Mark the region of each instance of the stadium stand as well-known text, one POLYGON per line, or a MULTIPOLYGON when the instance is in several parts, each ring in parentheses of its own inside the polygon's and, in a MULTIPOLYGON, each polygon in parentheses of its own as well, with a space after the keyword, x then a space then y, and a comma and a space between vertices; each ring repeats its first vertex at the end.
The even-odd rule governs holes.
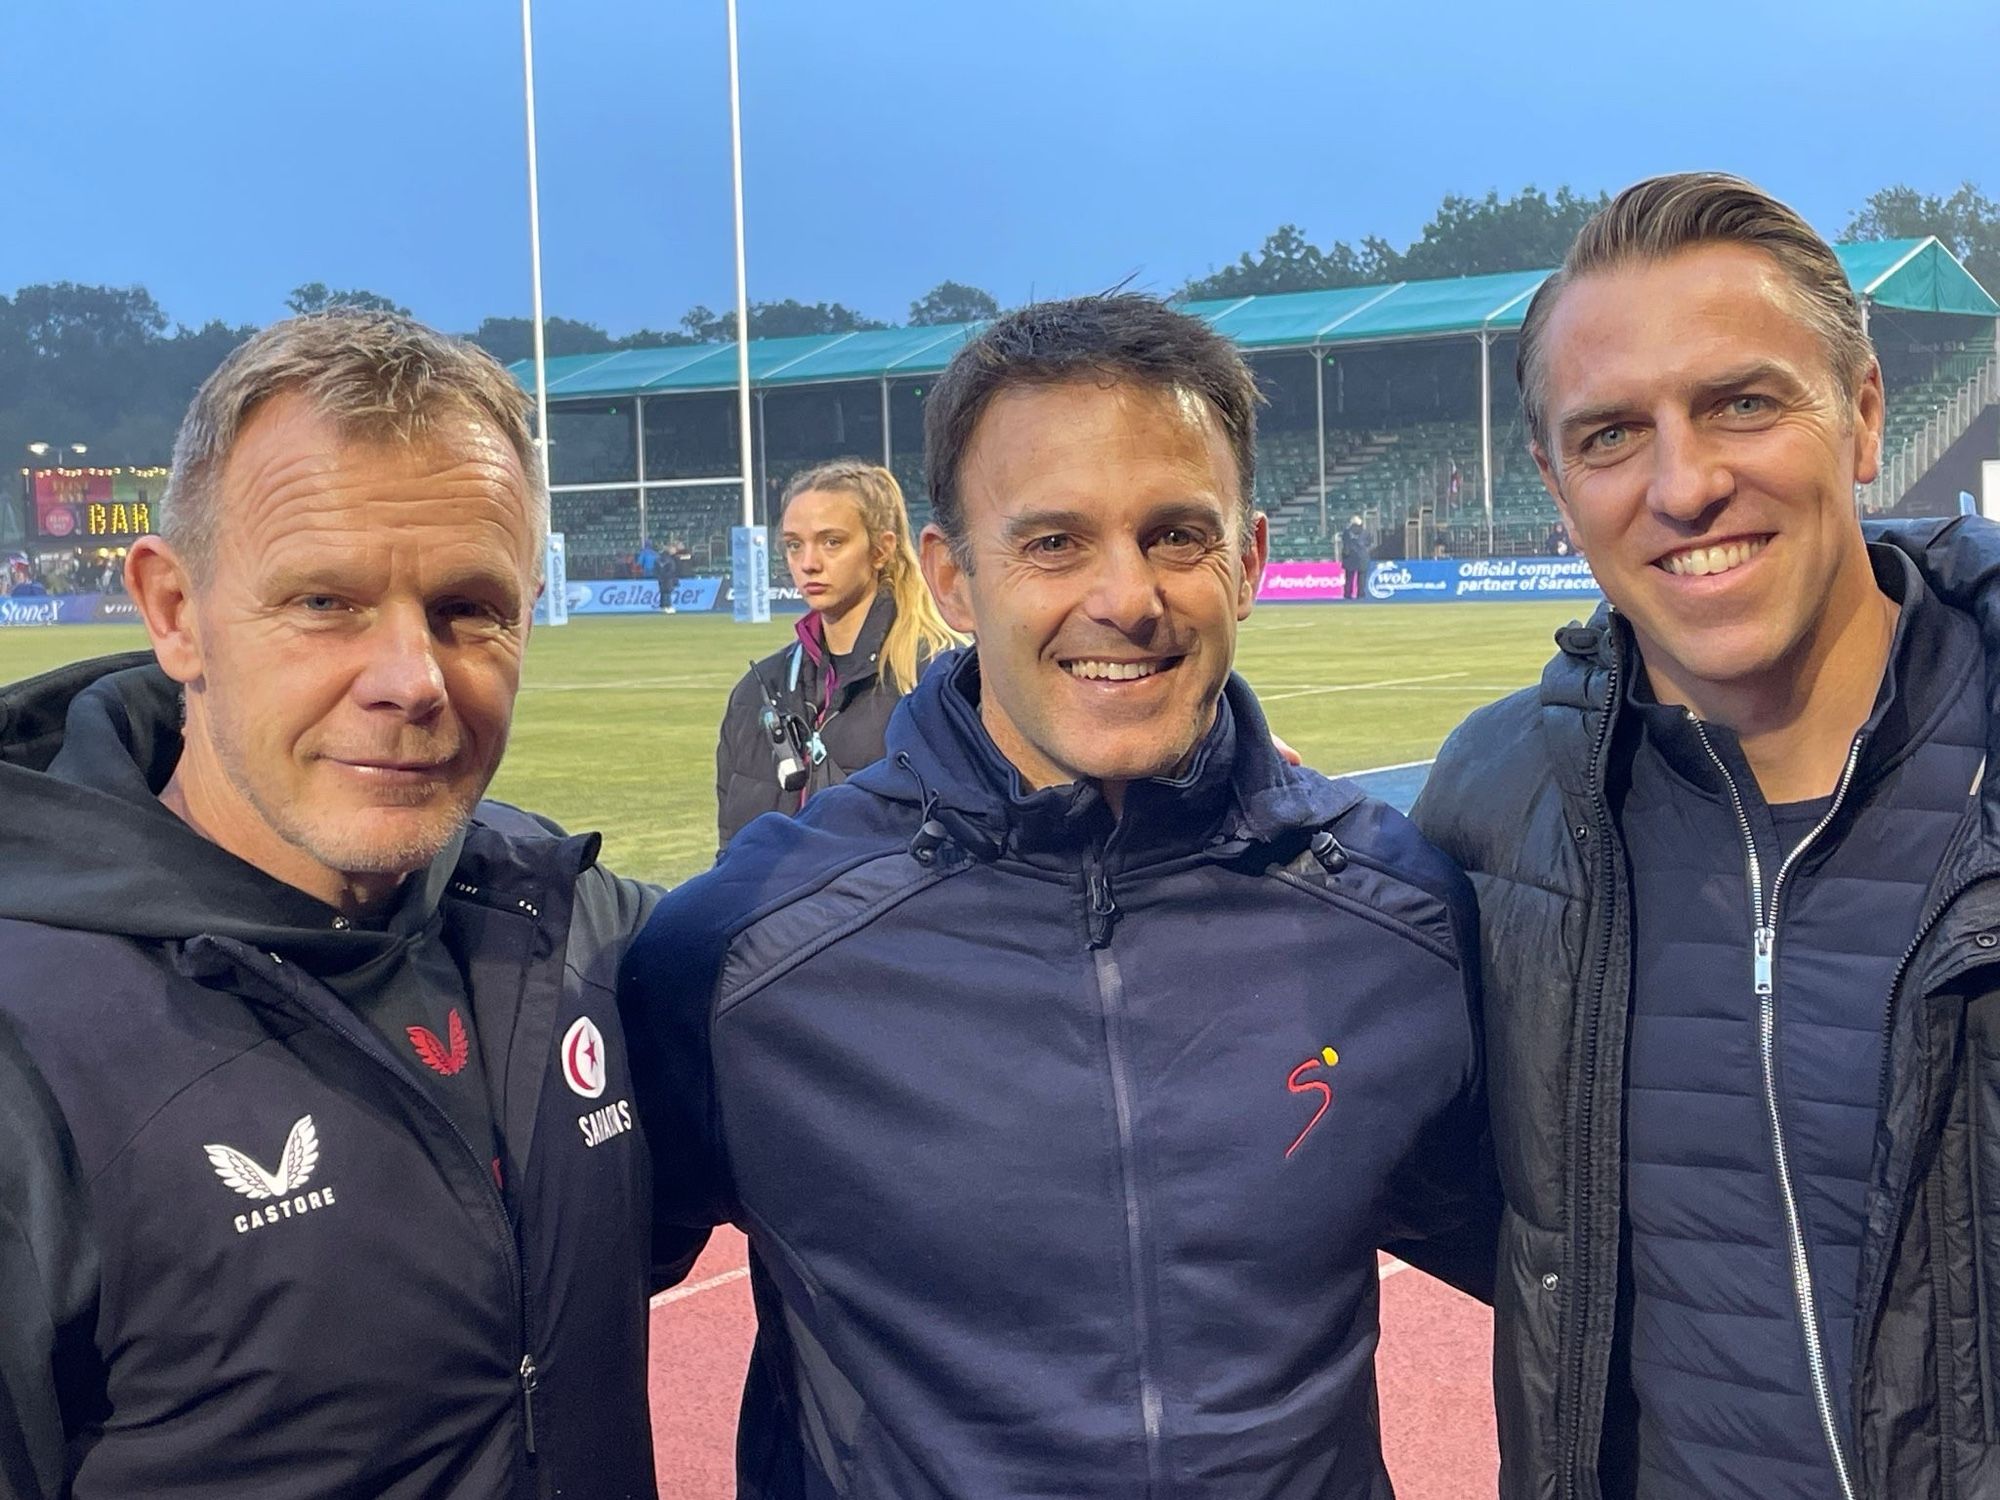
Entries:
MULTIPOLYGON (((1543 271, 1237 298, 1183 305, 1241 344, 1270 400, 1260 425, 1256 503, 1270 518, 1275 557, 1309 559, 1331 556, 1335 532, 1357 514, 1375 537, 1377 556, 1540 552, 1557 518, 1527 450, 1512 373, 1518 327, 1543 271), (1490 527, 1484 457, 1489 439, 1492 462, 1490 527), (1490 415, 1482 433, 1482 379, 1490 415)), ((572 576, 624 576, 643 534, 684 540, 703 568, 727 563, 729 527, 741 516, 734 344, 630 350, 547 361, 554 524, 567 535, 572 576)), ((885 454, 907 496, 915 531, 930 519, 919 454, 924 389, 980 323, 751 341, 752 451, 759 519, 769 522, 788 475, 826 457, 885 454)), ((1890 510, 1971 423, 2000 402, 1995 301, 1935 239, 1855 243, 1835 247, 1869 316, 1889 395, 1884 477, 1857 497, 1866 510, 1890 510)), ((532 389, 532 365, 513 365, 516 378, 532 389)))

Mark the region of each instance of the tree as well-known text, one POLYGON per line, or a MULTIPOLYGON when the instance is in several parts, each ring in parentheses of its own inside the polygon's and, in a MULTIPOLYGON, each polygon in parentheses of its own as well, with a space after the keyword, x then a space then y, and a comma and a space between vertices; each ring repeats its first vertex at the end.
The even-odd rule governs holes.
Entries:
POLYGON ((1296 225, 1284 224, 1268 236, 1256 254, 1245 253, 1232 265, 1187 283, 1182 295, 1193 300, 1331 288, 1395 279, 1399 256, 1386 242, 1372 236, 1363 240, 1359 249, 1340 241, 1324 251, 1313 245, 1296 225))
POLYGON ((994 319, 1000 315, 1001 309, 996 299, 983 289, 949 280, 940 283, 910 306, 909 319, 910 326, 931 326, 994 319))
POLYGON ((295 288, 285 301, 287 306, 295 315, 321 312, 336 307, 351 308, 365 311, 386 312, 409 316, 411 311, 378 294, 362 289, 344 290, 330 289, 324 283, 315 281, 295 288))
POLYGON ((1559 266, 1576 236, 1588 219, 1609 202, 1608 195, 1582 196, 1563 185, 1552 200, 1531 184, 1511 199, 1502 200, 1495 190, 1480 199, 1448 194, 1417 240, 1404 252, 1399 275, 1412 279, 1441 278, 1549 268, 1559 266))
MULTIPOLYGON (((882 328, 886 326, 838 303, 803 304, 793 299, 752 304, 749 310, 749 334, 752 339, 835 333, 882 328)), ((681 323, 687 334, 696 342, 728 342, 735 338, 735 311, 717 313, 699 304, 684 314, 681 323)))
POLYGON ((1919 238, 1936 235, 1989 291, 2000 296, 2000 207, 1968 180, 1947 198, 1922 194, 1903 184, 1885 188, 1872 195, 1848 224, 1843 237, 1852 240, 1919 238))
MULTIPOLYGON (((519 317, 487 317, 468 338, 505 364, 532 357, 533 352, 532 319, 519 317)), ((544 352, 549 357, 607 352, 624 345, 615 341, 600 327, 592 323, 547 316, 544 321, 544 352)))
POLYGON ((693 345, 702 342, 684 330, 657 330, 649 328, 640 328, 613 341, 613 347, 619 349, 658 348, 693 345))
POLYGON ((1234 264, 1188 283, 1181 295, 1192 300, 1375 284, 1404 279, 1429 279, 1551 267, 1559 264, 1582 224, 1609 200, 1603 193, 1591 198, 1562 186, 1552 200, 1532 185, 1504 201, 1492 190, 1482 200, 1448 194, 1417 240, 1401 252, 1377 236, 1364 237, 1358 247, 1339 240, 1323 251, 1312 244, 1295 224, 1280 225, 1254 254, 1245 252, 1234 264))

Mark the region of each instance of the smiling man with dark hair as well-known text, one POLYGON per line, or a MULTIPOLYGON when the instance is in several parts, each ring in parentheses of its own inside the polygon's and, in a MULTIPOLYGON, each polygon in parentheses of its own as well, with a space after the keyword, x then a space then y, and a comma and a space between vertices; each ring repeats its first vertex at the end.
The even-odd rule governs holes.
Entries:
POLYGON ((886 759, 810 802, 797 820, 759 819, 734 841, 715 870, 667 896, 625 968, 624 1015, 647 1078, 641 1110, 657 1137, 685 1148, 658 1159, 661 1222, 684 1231, 731 1218, 750 1234, 760 1329, 739 1445, 744 1493, 762 1496, 1212 1496, 1219 1500, 1362 1500, 1387 1494, 1375 1416, 1376 1246, 1389 1244, 1477 1289, 1491 1278, 1468 905, 1463 879, 1386 806, 1283 761, 1231 660, 1266 558, 1265 521, 1250 508, 1256 391, 1237 351, 1203 324, 1143 297, 1116 296, 1037 306, 1000 321, 961 351, 927 405, 927 453, 937 522, 923 535, 924 568, 947 618, 978 645, 941 658, 895 712, 886 759))

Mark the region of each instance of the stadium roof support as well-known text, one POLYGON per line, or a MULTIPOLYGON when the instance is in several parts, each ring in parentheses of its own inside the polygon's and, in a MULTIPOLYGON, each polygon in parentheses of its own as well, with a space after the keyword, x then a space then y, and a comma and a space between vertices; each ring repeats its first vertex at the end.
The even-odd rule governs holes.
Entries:
MULTIPOLYGON (((1181 305, 1252 353, 1299 352, 1453 337, 1493 338, 1519 330, 1531 298, 1550 271, 1522 272, 1189 302, 1181 305)), ((749 340, 749 383, 756 389, 925 377, 939 373, 984 322, 749 340)), ((1935 237, 1842 244, 1834 248, 1865 307, 2000 318, 2000 305, 1935 237)), ((547 361, 548 395, 554 400, 723 391, 736 386, 737 350, 734 342, 561 357, 547 361)), ((533 382, 530 361, 509 367, 526 386, 533 382)))

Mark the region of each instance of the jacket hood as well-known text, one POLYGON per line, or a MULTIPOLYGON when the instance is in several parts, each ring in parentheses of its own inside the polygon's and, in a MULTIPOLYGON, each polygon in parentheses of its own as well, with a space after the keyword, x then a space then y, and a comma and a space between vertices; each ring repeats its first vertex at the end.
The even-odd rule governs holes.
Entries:
MULTIPOLYGON (((886 757, 851 779, 865 790, 890 800, 921 806, 966 847, 985 857, 1071 850, 1110 834, 1114 820, 1095 783, 1084 781, 1031 791, 994 742, 979 715, 980 679, 976 647, 943 654, 897 707, 886 733, 886 757)), ((1181 777, 1148 779, 1128 786, 1118 842, 1126 862, 1190 853, 1205 845, 1234 840, 1260 844, 1324 825, 1361 798, 1357 790, 1285 763, 1274 747, 1260 708, 1247 684, 1233 673, 1225 687, 1214 724, 1181 777)))
POLYGON ((334 908, 240 859, 198 834, 157 799, 181 756, 179 689, 145 652, 80 662, 0 691, 0 917, 150 940, 175 941, 206 934, 287 951, 321 973, 372 961, 416 935, 435 911, 462 842, 455 839, 378 925, 351 926, 334 908))

